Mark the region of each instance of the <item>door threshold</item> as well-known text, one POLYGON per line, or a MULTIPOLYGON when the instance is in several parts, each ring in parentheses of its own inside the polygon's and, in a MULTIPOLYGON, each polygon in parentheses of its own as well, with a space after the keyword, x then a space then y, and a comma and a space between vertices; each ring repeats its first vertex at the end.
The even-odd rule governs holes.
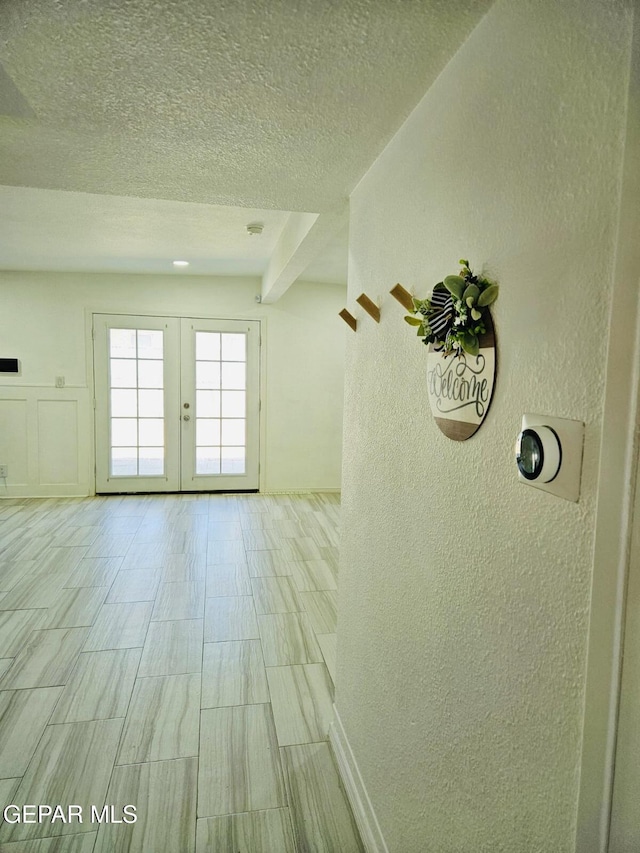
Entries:
POLYGON ((94 496, 102 496, 106 497, 111 496, 148 495, 194 495, 217 494, 228 494, 232 495, 239 494, 259 494, 259 489, 241 489, 237 490, 199 490, 189 491, 185 490, 175 491, 165 491, 161 492, 151 491, 102 492, 96 492, 94 496))

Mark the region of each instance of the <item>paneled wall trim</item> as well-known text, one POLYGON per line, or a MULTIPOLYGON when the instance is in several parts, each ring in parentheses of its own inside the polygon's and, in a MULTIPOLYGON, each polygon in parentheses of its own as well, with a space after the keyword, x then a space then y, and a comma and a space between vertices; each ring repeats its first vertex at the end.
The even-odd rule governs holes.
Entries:
POLYGON ((8 466, 8 478, 0 480, 0 497, 46 496, 80 496, 89 494, 92 488, 90 474, 91 443, 90 396, 88 388, 68 386, 62 389, 51 386, 0 386, 0 464, 8 466))

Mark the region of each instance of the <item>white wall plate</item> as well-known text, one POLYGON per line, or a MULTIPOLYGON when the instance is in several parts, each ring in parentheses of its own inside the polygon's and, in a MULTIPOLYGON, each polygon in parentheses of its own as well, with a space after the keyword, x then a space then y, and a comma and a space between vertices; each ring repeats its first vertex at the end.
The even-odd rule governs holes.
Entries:
POLYGON ((544 415, 524 414, 522 422, 522 430, 545 426, 550 428, 556 433, 561 445, 562 458, 559 471, 553 480, 547 483, 536 480, 528 480, 518 471, 518 479, 526 484, 568 500, 575 502, 579 500, 584 438, 584 422, 544 415))

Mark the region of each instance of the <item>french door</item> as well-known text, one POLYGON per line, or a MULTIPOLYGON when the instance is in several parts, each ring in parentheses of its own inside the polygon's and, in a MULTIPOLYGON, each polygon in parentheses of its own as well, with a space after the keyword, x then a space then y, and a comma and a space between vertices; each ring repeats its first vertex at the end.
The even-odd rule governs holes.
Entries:
POLYGON ((259 438, 259 321, 218 320, 95 314, 93 319, 95 390, 96 486, 97 493, 249 490, 258 488, 259 438))

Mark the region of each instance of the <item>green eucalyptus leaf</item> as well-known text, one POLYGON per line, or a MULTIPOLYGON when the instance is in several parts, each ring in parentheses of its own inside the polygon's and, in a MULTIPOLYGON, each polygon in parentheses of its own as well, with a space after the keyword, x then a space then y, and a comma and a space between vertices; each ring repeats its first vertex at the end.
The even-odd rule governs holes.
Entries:
POLYGON ((422 322, 419 318, 408 315, 404 317, 405 322, 412 326, 422 326, 422 322))
POLYGON ((477 308, 472 308, 471 313, 473 320, 480 320, 481 316, 482 316, 481 312, 476 309, 477 308))
POLYGON ((469 261, 465 259, 460 259, 459 262, 459 264, 468 268, 469 266, 469 261))
POLYGON ((480 307, 485 307, 491 305, 497 298, 499 294, 499 285, 490 285, 479 296, 477 303, 480 307))
POLYGON ((426 335, 426 331, 424 325, 425 324, 421 324, 418 329, 417 334, 419 337, 423 337, 426 335))
POLYGON ((450 275, 444 278, 444 286, 456 299, 461 300, 465 287, 466 282, 461 276, 455 275, 450 275))

